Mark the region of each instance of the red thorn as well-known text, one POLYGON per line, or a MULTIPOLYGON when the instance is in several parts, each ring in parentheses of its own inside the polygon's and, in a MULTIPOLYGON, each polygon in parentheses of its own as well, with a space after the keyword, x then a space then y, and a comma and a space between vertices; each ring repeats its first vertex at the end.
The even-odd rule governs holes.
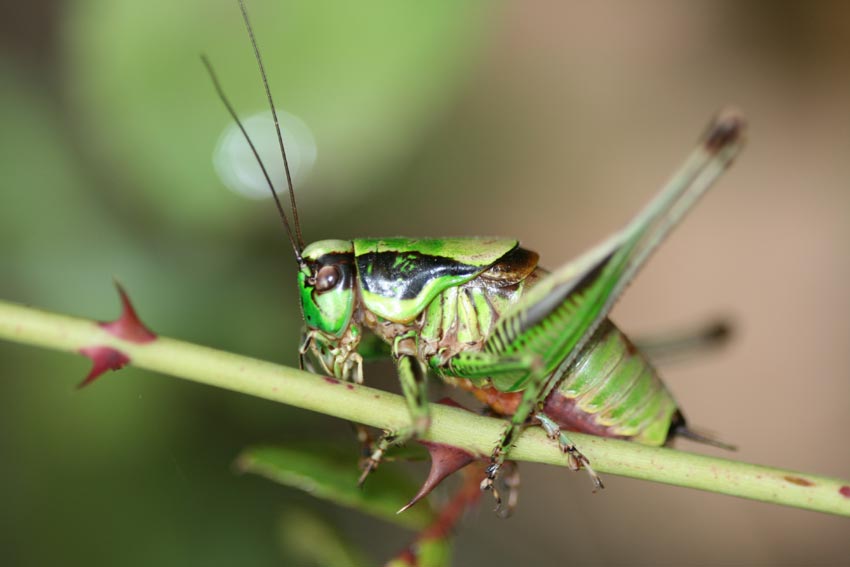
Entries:
POLYGON ((475 505, 481 497, 480 483, 486 476, 485 467, 482 462, 472 467, 465 469, 463 475, 464 479, 462 485, 440 512, 438 519, 422 533, 422 539, 431 538, 435 539, 447 537, 461 518, 465 510, 475 505))
POLYGON ((138 317, 136 312, 127 294, 121 285, 115 280, 115 285, 120 296, 122 304, 122 313, 118 320, 111 322, 102 322, 98 324, 108 332, 119 338, 132 342, 141 343, 147 343, 156 339, 156 335, 144 326, 138 317))
MULTIPOLYGON (((474 461, 476 457, 467 451, 451 445, 422 441, 417 441, 428 449, 431 460, 431 467, 427 478, 413 499, 397 512, 401 513, 408 509, 430 493, 435 488, 447 477, 474 461)), ((436 403, 462 409, 467 409, 450 398, 443 398, 436 403)))
POLYGON ((464 481, 457 491, 443 507, 435 520, 421 532, 417 536, 412 543, 393 559, 400 564, 415 567, 420 565, 420 557, 419 552, 423 544, 430 540, 437 540, 449 537, 466 510, 472 507, 477 503, 481 496, 480 483, 485 477, 485 471, 483 463, 466 469, 463 473, 464 481))
POLYGON ((427 495, 447 477, 461 469, 470 463, 476 460, 475 456, 464 450, 454 446, 424 441, 418 441, 429 450, 431 461, 431 467, 427 478, 417 493, 398 513, 405 511, 427 495))
POLYGON ((78 389, 86 386, 95 380, 101 375, 108 370, 116 370, 120 369, 130 362, 130 358, 122 352, 113 348, 104 346, 96 346, 92 347, 86 347, 79 350, 80 353, 92 360, 93 366, 86 378, 78 385, 78 389))
POLYGON ((843 486, 839 489, 839 493, 846 498, 850 498, 850 486, 843 486))

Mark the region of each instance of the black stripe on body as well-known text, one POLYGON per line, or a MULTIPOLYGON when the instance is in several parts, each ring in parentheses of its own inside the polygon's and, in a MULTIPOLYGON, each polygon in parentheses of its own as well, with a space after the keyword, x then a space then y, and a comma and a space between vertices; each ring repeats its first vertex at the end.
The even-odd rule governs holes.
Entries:
POLYGON ((414 251, 407 252, 371 252, 360 255, 356 259, 361 284, 366 291, 385 297, 399 299, 412 299, 417 297, 429 282, 444 277, 472 277, 484 268, 460 263, 450 258, 422 254, 414 251))

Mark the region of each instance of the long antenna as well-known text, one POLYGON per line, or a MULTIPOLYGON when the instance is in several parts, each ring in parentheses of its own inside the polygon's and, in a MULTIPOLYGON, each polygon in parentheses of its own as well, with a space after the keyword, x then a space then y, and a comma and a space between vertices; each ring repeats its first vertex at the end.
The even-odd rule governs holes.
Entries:
POLYGON ((304 244, 295 200, 294 189, 287 157, 280 126, 267 77, 253 29, 250 22, 244 0, 238 0, 239 4, 255 55, 272 115, 284 165, 292 213, 298 243, 303 250, 304 244))
POLYGON ((225 95, 216 75, 209 61, 205 55, 201 55, 201 59, 206 68, 215 88, 216 92, 231 116, 241 131, 255 157, 260 167, 274 198, 275 203, 287 233, 288 238, 293 248, 297 262, 301 265, 302 261, 301 251, 304 247, 299 247, 284 211, 282 205, 272 182, 264 164, 256 148, 231 104, 225 95))

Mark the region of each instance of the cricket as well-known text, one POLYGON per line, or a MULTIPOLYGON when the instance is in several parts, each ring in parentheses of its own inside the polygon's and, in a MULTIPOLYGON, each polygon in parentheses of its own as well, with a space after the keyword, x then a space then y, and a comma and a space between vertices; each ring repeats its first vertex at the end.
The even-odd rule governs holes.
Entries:
POLYGON ((411 423, 374 440, 360 427, 358 435, 367 448, 362 461, 361 484, 378 466, 389 449, 420 437, 430 427, 428 376, 472 393, 492 413, 505 419, 504 431, 494 442, 480 489, 492 492, 498 509, 503 500, 498 481, 517 437, 527 426, 540 426, 567 457, 571 469, 588 471, 595 490, 604 486, 590 462, 568 436, 572 431, 660 446, 680 437, 728 448, 725 444, 690 429, 683 413, 646 354, 607 317, 614 304, 660 244, 736 158, 745 143, 745 122, 739 112, 724 110, 708 126, 690 155, 651 201, 626 226, 574 260, 550 271, 540 266, 538 254, 511 238, 376 238, 326 239, 305 246, 283 139, 260 50, 243 0, 238 0, 273 117, 288 184, 289 217, 257 151, 225 94, 208 60, 203 59, 218 94, 250 146, 267 181, 294 254, 304 329, 299 351, 302 367, 345 381, 364 382, 363 362, 386 357, 393 359, 411 423))

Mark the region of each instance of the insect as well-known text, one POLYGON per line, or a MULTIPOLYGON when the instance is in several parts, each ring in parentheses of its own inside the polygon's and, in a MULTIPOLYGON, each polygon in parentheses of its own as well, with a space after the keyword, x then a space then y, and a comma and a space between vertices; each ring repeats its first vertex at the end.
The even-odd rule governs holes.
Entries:
MULTIPOLYGON (((320 371, 340 379, 363 382, 363 359, 386 353, 393 359, 412 421, 407 427, 386 433, 371 447, 360 482, 378 465, 387 450, 422 435, 430 426, 426 382, 428 373, 470 392, 507 421, 503 434, 495 442, 481 487, 500 499, 495 482, 521 429, 538 423, 567 456, 572 470, 587 469, 598 489, 603 483, 565 431, 578 431, 658 446, 678 435, 713 443, 688 429, 681 411, 646 356, 607 318, 609 311, 650 255, 735 158, 744 143, 744 121, 734 112, 721 113, 709 126, 696 148, 653 200, 621 230, 571 262, 549 272, 538 265, 538 254, 520 246, 517 240, 501 238, 357 238, 349 240, 323 240, 304 246, 285 150, 259 49, 242 0, 240 4, 274 119, 288 183, 292 220, 291 224, 255 149, 254 153, 272 192, 298 264, 298 284, 305 327, 299 354, 320 371)), ((241 129, 241 125, 208 63, 204 59, 220 98, 241 129)))

